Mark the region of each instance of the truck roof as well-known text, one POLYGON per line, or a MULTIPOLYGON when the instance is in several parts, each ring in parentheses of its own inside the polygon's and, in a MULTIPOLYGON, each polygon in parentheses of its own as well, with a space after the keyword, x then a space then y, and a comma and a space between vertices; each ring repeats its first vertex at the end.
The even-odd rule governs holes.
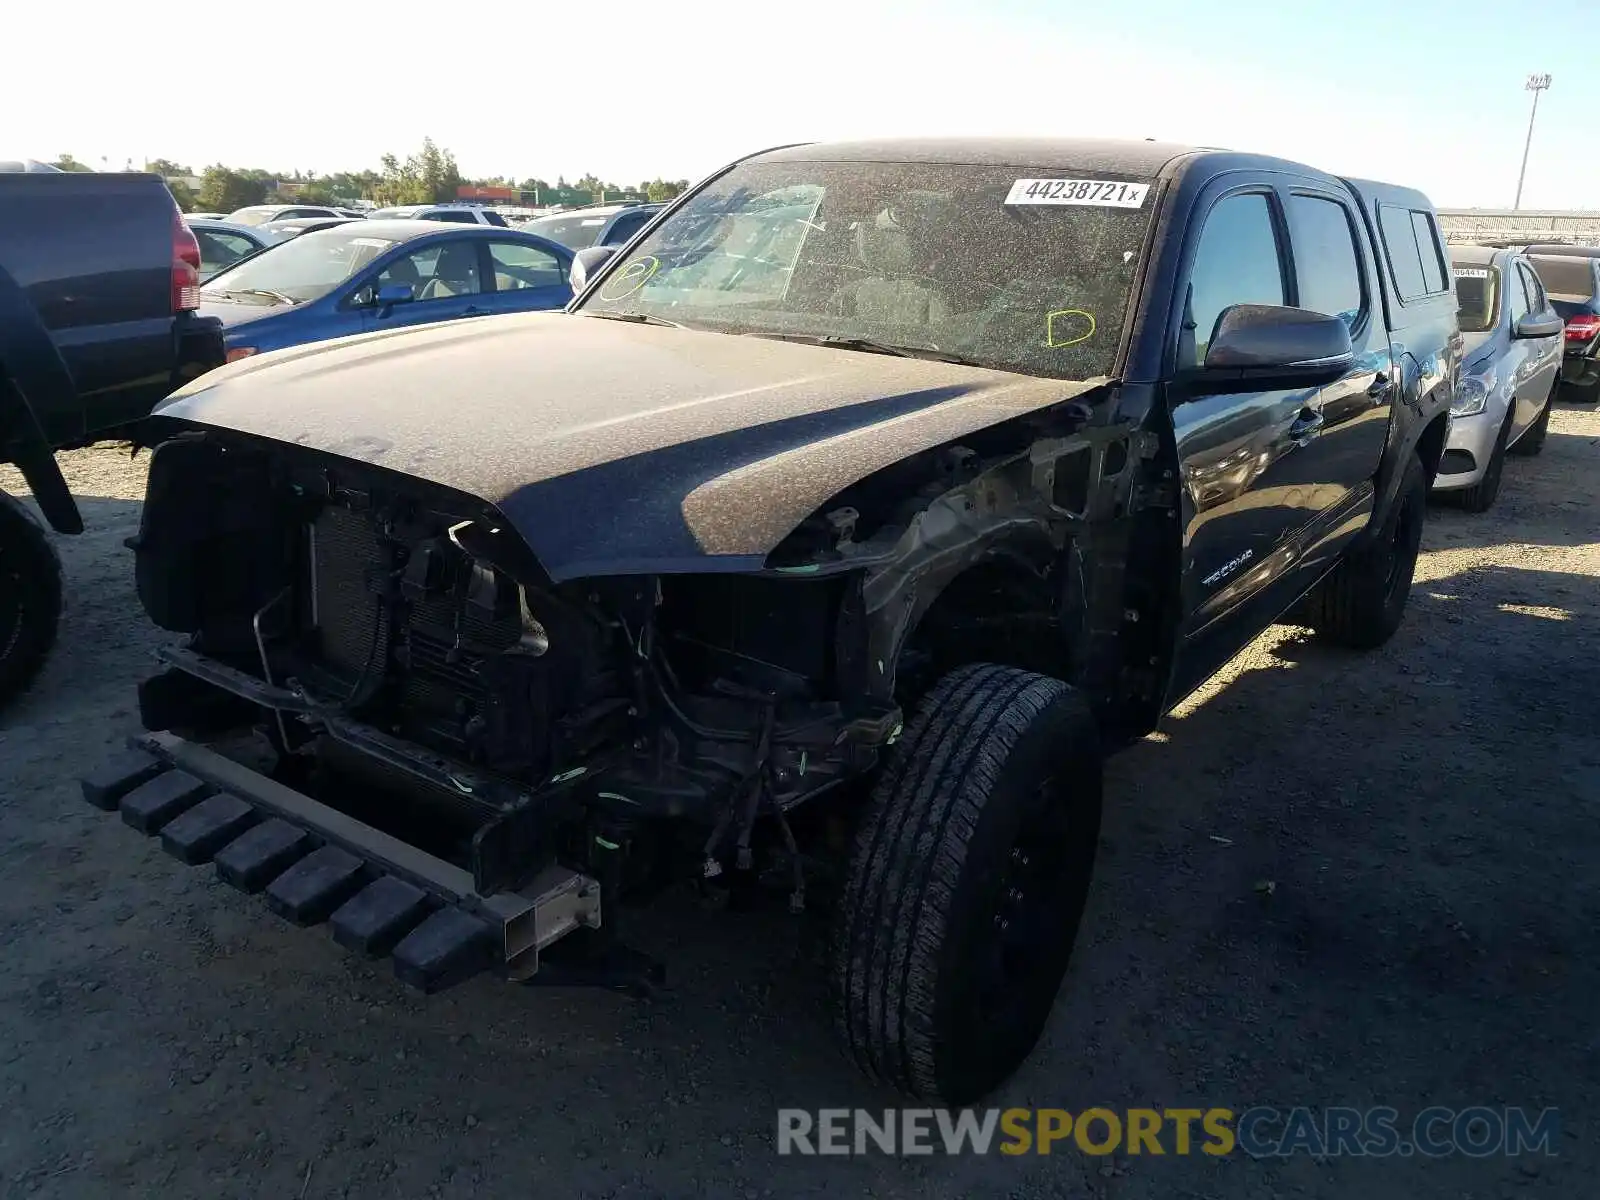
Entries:
POLYGON ((1172 160, 1195 152, 1197 147, 1156 141, 1079 138, 907 138, 802 144, 772 149, 750 157, 763 161, 889 161, 1088 169, 1154 178, 1172 160))
POLYGON ((1343 180, 1364 202, 1392 204, 1399 207, 1433 210, 1433 204, 1425 194, 1415 189, 1366 179, 1348 177, 1343 180))
MULTIPOLYGON (((1249 152, 1152 140, 1081 138, 987 138, 901 138, 803 144, 780 147, 751 156, 754 161, 862 161, 940 163, 1027 167, 1045 170, 1086 170, 1153 179, 1175 163, 1186 159, 1185 168, 1286 170, 1333 179, 1329 172, 1297 161, 1249 152)), ((1344 179, 1365 200, 1432 209, 1431 201, 1415 190, 1370 180, 1344 179)))

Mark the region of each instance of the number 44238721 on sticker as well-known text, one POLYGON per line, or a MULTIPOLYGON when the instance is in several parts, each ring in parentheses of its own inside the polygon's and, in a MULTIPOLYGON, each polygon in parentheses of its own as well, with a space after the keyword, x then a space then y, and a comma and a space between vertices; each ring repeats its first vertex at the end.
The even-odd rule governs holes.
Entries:
POLYGON ((1080 205, 1131 208, 1141 208, 1149 190, 1150 184, 1102 180, 1058 179, 1017 179, 1005 199, 1006 205, 1080 205))

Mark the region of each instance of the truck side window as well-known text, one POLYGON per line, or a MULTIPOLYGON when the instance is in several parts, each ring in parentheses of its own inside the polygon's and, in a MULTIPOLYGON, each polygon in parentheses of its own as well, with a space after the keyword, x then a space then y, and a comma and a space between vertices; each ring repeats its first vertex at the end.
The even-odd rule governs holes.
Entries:
POLYGON ((1381 204, 1378 211, 1384 245, 1397 291, 1402 301, 1420 298, 1426 291, 1420 253, 1408 211, 1381 204))
POLYGON ((1276 231, 1267 195, 1257 193, 1228 196, 1211 209, 1199 239, 1190 276, 1185 335, 1180 342, 1179 367, 1197 367, 1204 362, 1206 350, 1223 310, 1243 303, 1285 305, 1286 293, 1276 231))
POLYGON ((1353 328, 1364 311, 1361 267, 1347 208, 1333 200, 1307 195, 1294 195, 1289 198, 1287 206, 1298 289, 1298 306, 1325 314, 1340 316, 1353 328))
POLYGON ((1423 271, 1424 280, 1429 294, 1441 293, 1447 290, 1447 280, 1443 253, 1432 217, 1428 213, 1412 209, 1411 218, 1423 271))

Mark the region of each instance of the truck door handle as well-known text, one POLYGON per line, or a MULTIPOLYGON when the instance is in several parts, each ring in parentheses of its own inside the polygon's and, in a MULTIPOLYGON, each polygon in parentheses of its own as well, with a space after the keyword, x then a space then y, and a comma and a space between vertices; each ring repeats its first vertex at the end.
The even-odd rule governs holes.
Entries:
POLYGON ((1367 395, 1374 400, 1380 400, 1387 396, 1393 389, 1393 382, 1390 376, 1386 374, 1380 374, 1368 388, 1367 395))
POLYGON ((1288 435, 1291 440, 1299 441, 1310 436, 1322 428, 1325 423, 1325 418, 1321 411, 1307 407, 1302 409, 1300 413, 1289 428, 1288 435))

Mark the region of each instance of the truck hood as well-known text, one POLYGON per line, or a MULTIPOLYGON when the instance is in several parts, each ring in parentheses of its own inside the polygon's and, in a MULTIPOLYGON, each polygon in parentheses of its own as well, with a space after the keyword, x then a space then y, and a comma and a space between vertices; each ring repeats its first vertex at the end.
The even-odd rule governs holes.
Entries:
POLYGON ((557 580, 596 574, 755 569, 791 530, 843 488, 913 453, 1082 394, 1105 380, 1069 381, 756 338, 648 326, 556 313, 530 313, 454 322, 300 346, 245 359, 208 374, 175 393, 154 415, 303 446, 419 478, 478 498, 498 508, 557 580))

